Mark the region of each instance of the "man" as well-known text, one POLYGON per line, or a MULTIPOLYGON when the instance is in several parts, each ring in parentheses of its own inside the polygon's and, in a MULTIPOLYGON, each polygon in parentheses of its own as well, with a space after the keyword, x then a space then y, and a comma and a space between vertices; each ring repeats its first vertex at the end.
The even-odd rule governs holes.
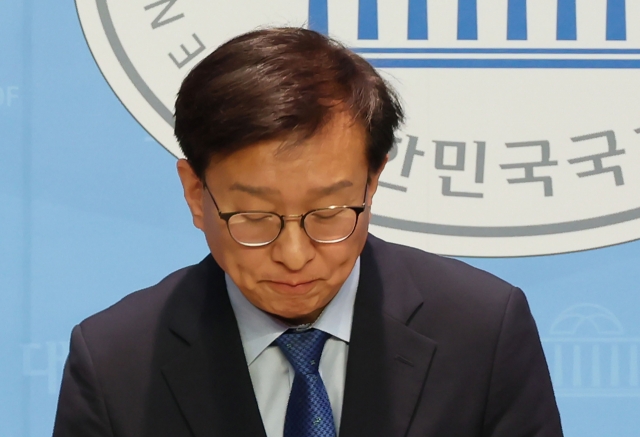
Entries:
POLYGON ((369 64, 333 41, 309 30, 286 28, 255 31, 230 40, 202 61, 185 79, 176 101, 176 133, 186 159, 178 161, 178 170, 195 226, 203 231, 211 252, 200 264, 175 272, 153 287, 133 294, 74 328, 64 374, 54 432, 55 437, 90 436, 233 436, 300 437, 323 436, 429 436, 554 437, 562 435, 558 412, 537 330, 522 292, 499 279, 457 261, 381 241, 368 233, 370 206, 403 112, 393 93, 369 64))

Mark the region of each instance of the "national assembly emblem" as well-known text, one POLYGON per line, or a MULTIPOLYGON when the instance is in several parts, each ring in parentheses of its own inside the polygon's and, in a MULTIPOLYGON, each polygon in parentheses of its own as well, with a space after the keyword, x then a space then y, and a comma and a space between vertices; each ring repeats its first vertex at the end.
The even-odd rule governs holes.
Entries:
POLYGON ((77 8, 88 46, 107 81, 127 109, 153 137, 175 157, 181 154, 173 133, 173 106, 178 87, 189 70, 220 44, 241 33, 267 26, 304 26, 336 38, 372 63, 401 95, 409 118, 398 134, 373 205, 372 232, 388 240, 447 255, 489 257, 542 255, 592 249, 640 239, 640 98, 640 25, 629 17, 640 17, 640 3, 622 0, 595 0, 588 2, 561 0, 436 1, 430 0, 248 0, 191 2, 183 0, 76 0, 77 8))

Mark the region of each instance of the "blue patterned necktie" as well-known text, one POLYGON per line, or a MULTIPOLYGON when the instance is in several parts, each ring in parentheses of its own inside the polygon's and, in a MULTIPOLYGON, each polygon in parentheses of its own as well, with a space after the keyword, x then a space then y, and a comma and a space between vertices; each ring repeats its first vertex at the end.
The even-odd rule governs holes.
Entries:
POLYGON ((286 413, 284 429, 284 437, 336 437, 336 431, 330 403, 324 384, 319 374, 319 364, 324 344, 331 335, 313 328, 302 331, 296 331, 290 330, 281 335, 276 342, 294 369, 295 374, 286 413))

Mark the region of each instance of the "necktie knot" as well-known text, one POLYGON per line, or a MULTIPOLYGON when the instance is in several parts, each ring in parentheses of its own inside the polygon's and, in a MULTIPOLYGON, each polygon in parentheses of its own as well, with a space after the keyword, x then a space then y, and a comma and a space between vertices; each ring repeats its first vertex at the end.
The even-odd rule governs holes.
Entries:
POLYGON ((311 329, 300 331, 289 330, 282 334, 276 341, 281 350, 296 372, 304 375, 318 373, 320 360, 324 346, 331 334, 312 328, 311 329))

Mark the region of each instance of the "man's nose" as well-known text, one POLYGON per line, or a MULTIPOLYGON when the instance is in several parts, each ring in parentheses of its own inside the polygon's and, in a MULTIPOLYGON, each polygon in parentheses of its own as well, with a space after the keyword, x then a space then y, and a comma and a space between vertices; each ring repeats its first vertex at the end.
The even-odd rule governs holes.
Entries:
POLYGON ((273 244, 272 256, 275 261, 284 264, 288 270, 295 271, 301 270, 306 264, 314 258, 315 254, 315 248, 312 240, 310 239, 301 225, 300 217, 293 217, 285 219, 285 225, 280 235, 273 244))

